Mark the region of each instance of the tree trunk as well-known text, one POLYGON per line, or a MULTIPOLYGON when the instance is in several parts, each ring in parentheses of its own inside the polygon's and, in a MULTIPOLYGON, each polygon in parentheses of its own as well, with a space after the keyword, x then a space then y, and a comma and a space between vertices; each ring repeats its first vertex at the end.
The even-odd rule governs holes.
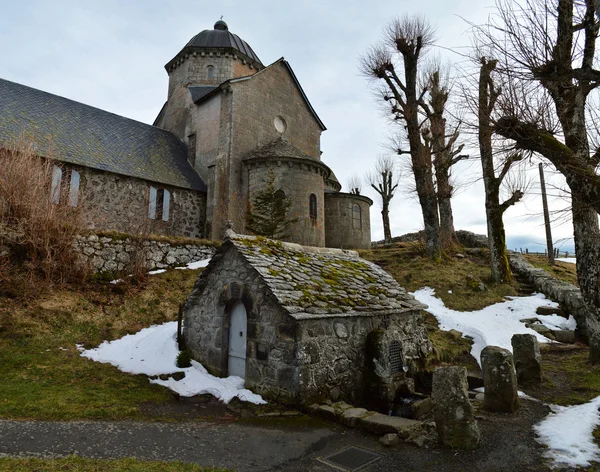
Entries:
POLYGON ((572 209, 575 243, 577 275, 581 292, 588 314, 584 327, 578 327, 587 333, 590 348, 590 360, 594 363, 600 362, 600 229, 598 223, 598 214, 588 205, 573 194, 572 199, 572 209))
POLYGON ((439 219, 437 198, 433 181, 432 159, 430 151, 421 140, 421 132, 420 121, 418 112, 419 108, 417 93, 417 59, 404 55, 404 66, 406 86, 406 105, 404 111, 404 115, 409 143, 416 188, 423 216, 426 241, 426 249, 428 256, 434 260, 440 260, 442 253, 442 247, 439 232, 439 219))
POLYGON ((512 276, 506 252, 505 233, 503 222, 503 211, 499 199, 500 180, 495 175, 493 159, 491 113, 499 92, 494 89, 491 73, 497 65, 495 61, 486 61, 482 58, 482 65, 480 71, 478 109, 478 135, 485 193, 485 203, 492 278, 495 283, 510 282, 512 276))
POLYGON ((389 214, 389 202, 383 202, 382 207, 382 211, 381 211, 383 223, 384 235, 384 239, 385 243, 391 243, 392 239, 390 227, 389 214))
POLYGON ((448 170, 444 166, 436 164, 437 196, 439 209, 440 223, 440 236, 441 242, 444 248, 452 248, 458 246, 458 241, 455 232, 451 202, 452 190, 449 180, 448 170))

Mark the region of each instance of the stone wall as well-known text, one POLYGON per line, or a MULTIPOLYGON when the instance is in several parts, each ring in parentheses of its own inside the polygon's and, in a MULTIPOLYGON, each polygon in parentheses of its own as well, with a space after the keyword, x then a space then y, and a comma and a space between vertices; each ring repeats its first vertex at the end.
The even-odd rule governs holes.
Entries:
POLYGON ((76 248, 80 253, 84 262, 88 264, 96 272, 118 272, 128 270, 132 260, 138 254, 145 255, 148 269, 152 269, 181 266, 185 266, 189 262, 206 259, 212 257, 216 251, 216 247, 203 243, 182 242, 180 243, 149 239, 144 242, 124 235, 120 237, 112 237, 93 234, 91 235, 79 236, 76 242, 76 248))
POLYGON ((414 310, 409 312, 377 316, 367 313, 361 316, 334 317, 301 321, 299 326, 297 354, 300 360, 301 397, 304 402, 311 403, 325 399, 348 401, 353 404, 364 404, 366 400, 363 396, 367 386, 365 381, 366 369, 366 347, 367 337, 372 331, 382 328, 397 335, 396 339, 401 342, 404 361, 411 375, 416 373, 420 359, 424 358, 430 351, 430 345, 421 322, 420 310, 414 310))
POLYGON ((579 288, 573 285, 554 278, 543 269, 535 267, 525 260, 520 254, 513 253, 508 255, 512 270, 524 277, 539 291, 551 299, 559 303, 566 312, 574 317, 577 323, 577 331, 586 339, 588 334, 587 324, 588 320, 587 313, 581 293, 579 288))
POLYGON ((203 364, 213 375, 228 376, 229 316, 229 312, 235 302, 240 301, 245 305, 247 316, 247 332, 246 387, 268 398, 286 403, 297 403, 298 369, 294 344, 295 332, 293 319, 280 307, 261 281, 259 274, 232 251, 221 254, 216 254, 210 265, 219 264, 219 271, 206 270, 207 277, 201 275, 184 307, 184 332, 186 347, 191 351, 193 358, 203 364))
POLYGON ((155 234, 198 238, 203 236, 206 213, 206 195, 198 192, 149 182, 139 179, 78 166, 64 165, 79 171, 81 176, 80 189, 80 201, 83 206, 86 225, 91 230, 111 230, 133 234, 145 231, 155 234), (150 186, 167 189, 171 194, 169 216, 169 222, 148 219, 148 207, 150 186))
POLYGON ((345 193, 327 193, 325 196, 325 243, 326 247, 338 248, 367 249, 371 248, 370 213, 370 207, 373 202, 368 197, 345 193))
POLYGON ((263 187, 269 170, 273 170, 276 177, 276 186, 285 192, 286 196, 292 203, 289 213, 290 218, 298 218, 298 222, 291 227, 288 240, 304 245, 313 246, 325 246, 325 224, 324 177, 328 171, 322 164, 305 159, 293 158, 263 158, 246 161, 248 172, 248 198, 250 203, 258 191, 263 187), (309 207, 310 194, 315 194, 317 201, 317 217, 315 221, 310 218, 309 207))

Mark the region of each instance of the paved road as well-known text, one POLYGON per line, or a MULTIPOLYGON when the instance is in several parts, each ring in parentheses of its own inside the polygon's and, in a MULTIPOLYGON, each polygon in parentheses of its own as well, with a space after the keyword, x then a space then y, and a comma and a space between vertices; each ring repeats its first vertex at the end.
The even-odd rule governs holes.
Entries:
POLYGON ((304 426, 267 426, 237 422, 216 423, 194 422, 169 423, 151 422, 45 422, 0 420, 0 455, 48 457, 58 457, 75 454, 85 457, 105 459, 135 457, 141 460, 157 460, 193 462, 205 466, 219 466, 242 472, 278 471, 293 472, 334 472, 334 469, 322 463, 319 459, 350 445, 359 446, 384 454, 383 459, 364 470, 364 472, 403 471, 455 472, 460 471, 504 472, 548 470, 541 459, 542 448, 534 439, 531 426, 547 414, 547 408, 537 403, 524 401, 519 412, 514 415, 488 415, 478 423, 482 433, 482 443, 476 451, 455 451, 435 445, 422 449, 403 443, 393 449, 386 449, 378 443, 378 437, 355 430, 347 430, 333 425, 324 427, 304 426))

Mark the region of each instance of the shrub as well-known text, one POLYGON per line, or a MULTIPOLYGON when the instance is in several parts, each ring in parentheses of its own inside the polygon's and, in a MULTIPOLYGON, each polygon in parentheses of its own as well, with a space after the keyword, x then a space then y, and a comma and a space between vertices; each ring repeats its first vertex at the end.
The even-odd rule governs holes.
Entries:
POLYGON ((176 360, 176 366, 180 368, 184 368, 191 367, 191 354, 188 350, 184 350, 179 353, 176 360))
POLYGON ((51 196, 54 166, 61 166, 51 159, 38 157, 33 141, 22 138, 17 142, 0 147, 0 250, 3 246, 8 250, 0 251, 0 265, 10 266, 19 270, 23 269, 33 278, 41 277, 49 282, 62 282, 68 280, 83 280, 86 273, 73 246, 77 236, 83 228, 82 203, 83 197, 79 193, 77 206, 70 206, 69 201, 69 185, 61 185, 60 195, 51 196), (54 199, 62 203, 53 203, 54 199))

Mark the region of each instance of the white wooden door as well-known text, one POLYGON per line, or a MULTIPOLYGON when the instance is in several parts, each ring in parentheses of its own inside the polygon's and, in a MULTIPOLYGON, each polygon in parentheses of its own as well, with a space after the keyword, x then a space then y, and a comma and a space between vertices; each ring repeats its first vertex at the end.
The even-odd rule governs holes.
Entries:
POLYGON ((245 379, 246 361, 246 348, 247 326, 247 315, 243 303, 237 302, 231 310, 230 318, 229 341, 228 374, 240 377, 245 379))

